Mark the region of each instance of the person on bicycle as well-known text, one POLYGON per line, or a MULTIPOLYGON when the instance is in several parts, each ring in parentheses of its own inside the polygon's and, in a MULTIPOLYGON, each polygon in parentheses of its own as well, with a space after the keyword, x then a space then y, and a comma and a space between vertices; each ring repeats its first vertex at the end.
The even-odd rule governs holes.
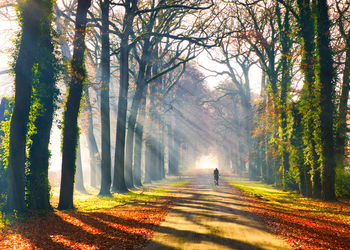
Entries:
POLYGON ((215 167, 214 174, 214 181, 215 185, 217 185, 218 187, 219 183, 219 170, 216 168, 215 167))

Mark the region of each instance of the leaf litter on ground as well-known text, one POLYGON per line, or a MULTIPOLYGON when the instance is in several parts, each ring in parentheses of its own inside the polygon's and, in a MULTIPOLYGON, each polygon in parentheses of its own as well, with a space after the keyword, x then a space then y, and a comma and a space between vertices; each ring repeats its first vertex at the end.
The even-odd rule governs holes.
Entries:
MULTIPOLYGON (((63 211, 55 210, 44 215, 35 215, 23 220, 20 220, 0 230, 0 249, 117 249, 141 249, 145 246, 152 235, 156 226, 160 224, 171 207, 175 196, 174 191, 179 185, 171 185, 169 189, 141 189, 124 194, 113 194, 113 197, 101 197, 97 196, 97 190, 89 189, 88 193, 94 193, 94 195, 76 193, 75 198, 75 203, 76 209, 63 211)), ((53 207, 57 207, 58 197, 54 194, 51 202, 53 207)))
POLYGON ((239 196, 241 201, 248 209, 250 213, 254 215, 268 227, 268 229, 286 239, 291 246, 296 249, 350 249, 350 200, 344 199, 334 202, 324 202, 319 200, 303 197, 298 194, 290 192, 284 192, 275 188, 270 185, 239 179, 228 179, 228 183, 234 187, 233 192, 239 196))

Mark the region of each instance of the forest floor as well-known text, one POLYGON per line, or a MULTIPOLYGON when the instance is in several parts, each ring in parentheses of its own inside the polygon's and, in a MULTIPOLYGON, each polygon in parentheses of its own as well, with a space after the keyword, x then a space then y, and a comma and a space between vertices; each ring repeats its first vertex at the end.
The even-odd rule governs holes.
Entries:
MULTIPOLYGON (((66 211, 55 210, 46 214, 33 216, 28 219, 21 219, 15 223, 0 219, 0 249, 168 249, 350 249, 350 201, 325 202, 304 198, 296 194, 283 192, 270 186, 231 177, 223 177, 218 188, 213 185, 211 170, 194 172, 182 178, 175 178, 145 186, 141 189, 135 189, 127 194, 115 194, 109 198, 97 197, 97 189, 88 189, 89 194, 75 193, 76 210, 66 211)), ((52 205, 57 208, 58 194, 53 192, 52 205)))
MULTIPOLYGON (((83 250, 96 249, 143 249, 152 235, 155 229, 165 217, 173 203, 176 189, 180 186, 186 184, 186 181, 181 181, 177 178, 173 178, 165 181, 150 185, 146 185, 141 189, 135 189, 126 194, 113 194, 113 197, 106 197, 104 198, 97 196, 99 190, 90 188, 87 190, 89 194, 75 192, 74 198, 75 210, 60 211, 55 209, 51 212, 40 215, 34 215, 28 218, 19 218, 14 222, 0 217, 0 249, 79 249, 83 250)), ((57 207, 58 199, 58 195, 57 190, 53 190, 53 195, 51 202, 54 208, 57 207)))

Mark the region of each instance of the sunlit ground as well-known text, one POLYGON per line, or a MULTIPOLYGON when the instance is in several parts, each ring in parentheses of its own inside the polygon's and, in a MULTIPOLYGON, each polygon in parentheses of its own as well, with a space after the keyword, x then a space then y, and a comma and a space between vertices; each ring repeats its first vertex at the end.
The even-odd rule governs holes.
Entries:
POLYGON ((209 155, 204 155, 199 158, 196 163, 196 167, 198 168, 205 169, 214 169, 218 167, 218 159, 216 155, 212 154, 207 154, 209 155))

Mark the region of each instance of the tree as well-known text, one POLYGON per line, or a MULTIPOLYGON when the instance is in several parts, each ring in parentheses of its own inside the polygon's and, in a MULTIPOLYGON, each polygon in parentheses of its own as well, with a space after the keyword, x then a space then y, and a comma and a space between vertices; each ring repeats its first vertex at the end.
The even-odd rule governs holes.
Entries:
POLYGON ((317 35, 317 48, 319 63, 316 73, 316 79, 320 89, 319 103, 320 111, 319 117, 320 123, 320 147, 319 152, 321 164, 322 200, 336 200, 335 191, 335 169, 336 165, 335 158, 334 135, 333 131, 334 115, 334 96, 335 92, 334 83, 334 72, 332 50, 330 46, 330 23, 328 11, 328 5, 326 0, 318 0, 316 5, 317 35))
POLYGON ((100 0, 100 4, 102 12, 102 26, 101 30, 102 38, 101 64, 102 76, 101 97, 100 101, 101 101, 101 154, 101 187, 99 195, 104 196, 111 196, 110 192, 111 180, 111 169, 110 128, 109 90, 110 74, 110 55, 109 28, 109 9, 110 0, 100 0))
MULTIPOLYGON (((338 113, 337 117, 335 141, 336 153, 337 168, 341 170, 340 175, 344 174, 345 164, 345 148, 347 144, 348 140, 347 133, 347 125, 348 103, 350 88, 350 30, 345 28, 347 23, 345 16, 346 11, 349 9, 350 5, 349 3, 343 3, 340 1, 336 1, 336 6, 339 17, 337 22, 340 35, 342 40, 342 44, 345 45, 344 65, 342 75, 342 81, 341 90, 338 107, 338 113)), ((338 176, 337 180, 343 180, 342 176, 338 176)), ((342 186, 341 190, 345 189, 344 188, 344 183, 339 184, 342 186)))
POLYGON ((124 193, 128 191, 125 182, 124 174, 125 156, 125 137, 126 127, 127 105, 127 101, 129 82, 129 36, 132 31, 133 21, 136 15, 137 4, 137 0, 126 0, 123 5, 125 9, 125 14, 123 20, 123 29, 121 34, 120 51, 120 82, 118 104, 117 129, 116 134, 115 159, 114 172, 112 191, 115 192, 124 193))
POLYGON ((291 84, 291 51, 292 45, 290 25, 290 15, 288 7, 285 11, 284 18, 280 8, 279 3, 276 3, 276 13, 279 33, 281 48, 281 66, 280 95, 280 121, 282 146, 281 160, 282 168, 282 184, 285 191, 290 183, 288 183, 289 170, 290 166, 289 159, 289 153, 287 149, 288 141, 287 121, 288 117, 287 116, 288 104, 287 102, 289 89, 291 84))
POLYGON ((100 156, 97 145, 94 133, 93 114, 92 110, 92 106, 88 89, 86 89, 85 92, 85 98, 87 109, 88 128, 87 135, 87 139, 89 151, 90 159, 90 184, 93 188, 97 186, 97 179, 99 171, 100 161, 100 156))
POLYGON ((74 184, 76 153, 78 137, 78 125, 77 121, 79 113, 80 103, 82 95, 82 90, 86 75, 83 62, 84 62, 84 57, 85 45, 84 41, 86 33, 87 12, 91 4, 91 0, 78 0, 75 28, 75 34, 73 56, 70 64, 71 70, 68 94, 64 116, 63 127, 62 160, 61 188, 58 208, 61 210, 74 208, 73 203, 73 188, 74 184))
POLYGON ((78 139, 77 153, 76 166, 76 179, 74 187, 75 187, 75 190, 77 190, 83 193, 87 193, 84 184, 84 179, 83 174, 82 163, 81 152, 80 139, 78 139))
POLYGON ((41 31, 38 45, 38 54, 36 59, 37 65, 37 70, 34 76, 37 80, 33 85, 34 90, 33 97, 34 98, 32 106, 37 102, 39 106, 36 111, 34 124, 36 131, 31 137, 32 144, 30 145, 28 161, 29 161, 28 186, 28 192, 27 199, 29 208, 34 210, 47 209, 51 209, 50 200, 50 187, 48 178, 49 158, 50 158, 49 145, 51 130, 54 112, 56 108, 56 101, 58 93, 56 85, 58 70, 58 63, 54 51, 54 46, 52 40, 52 30, 51 26, 52 18, 52 1, 42 1, 41 6, 41 12, 45 12, 41 21, 41 31))
POLYGON ((38 0, 30 0, 32 1, 19 2, 19 12, 21 23, 21 35, 19 43, 18 53, 14 67, 15 77, 15 101, 14 108, 11 119, 10 128, 9 162, 8 169, 8 207, 9 211, 16 211, 23 212, 25 208, 25 173, 26 151, 26 144, 27 128, 32 90, 32 85, 34 77, 34 70, 35 64, 38 54, 38 45, 41 35, 41 22, 45 13, 41 9, 43 2, 38 0))

